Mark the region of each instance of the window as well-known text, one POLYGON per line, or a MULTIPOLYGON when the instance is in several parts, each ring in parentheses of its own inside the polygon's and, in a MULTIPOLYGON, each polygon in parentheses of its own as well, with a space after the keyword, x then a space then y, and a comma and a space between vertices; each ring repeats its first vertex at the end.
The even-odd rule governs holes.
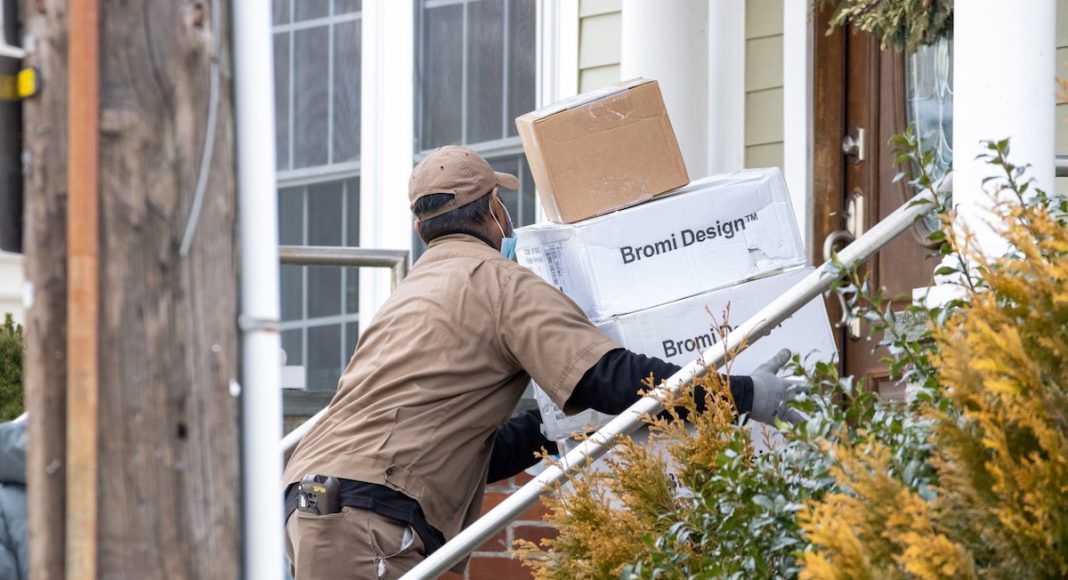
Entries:
MULTIPOLYGON (((535 218, 534 185, 514 123, 514 118, 535 109, 535 29, 536 9, 534 0, 419 0, 417 4, 416 61, 417 82, 415 122, 417 150, 414 161, 418 162, 434 149, 443 145, 460 144, 470 147, 485 157, 496 170, 514 174, 520 179, 521 189, 517 192, 502 190, 502 197, 516 227, 533 223, 535 218)), ((419 239, 413 240, 416 256, 425 248, 419 239)))
MULTIPOLYGON (((931 178, 937 181, 948 174, 952 167, 953 101, 953 36, 943 35, 932 44, 919 47, 914 53, 905 57, 905 105, 908 122, 915 132, 922 152, 932 154, 934 162, 931 178)), ((941 228, 940 218, 932 213, 917 221, 912 228, 913 235, 921 243, 931 247, 937 247, 939 243, 927 239, 930 234, 941 228)))
MULTIPOLYGON (((284 245, 356 246, 359 240, 360 107, 361 75, 361 0, 273 0, 276 137, 278 179, 279 241, 284 245)), ((307 392, 315 397, 286 396, 286 415, 309 414, 326 403, 353 351, 357 337, 359 313, 357 269, 285 266, 281 270, 282 345, 288 364, 305 366, 307 392), (298 398, 315 408, 299 408, 298 398)))

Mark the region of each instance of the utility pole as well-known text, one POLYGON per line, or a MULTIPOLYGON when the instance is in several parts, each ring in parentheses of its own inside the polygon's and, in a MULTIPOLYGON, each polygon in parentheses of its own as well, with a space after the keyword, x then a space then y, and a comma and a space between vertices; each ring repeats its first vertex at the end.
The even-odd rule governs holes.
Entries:
POLYGON ((237 578, 240 573, 240 497, 238 403, 230 388, 239 373, 237 217, 229 33, 229 1, 157 2, 149 0, 22 0, 22 28, 35 48, 22 64, 40 69, 41 92, 23 103, 24 143, 29 162, 24 182, 26 279, 32 286, 32 304, 27 311, 26 385, 29 426, 28 488, 31 538, 31 579, 69 578, 237 578), (72 48, 87 38, 86 21, 98 51, 72 48), (203 191, 199 218, 193 210, 197 190, 203 191), (188 230, 193 230, 187 254, 180 249, 188 230), (90 210, 76 208, 92 199, 90 210))

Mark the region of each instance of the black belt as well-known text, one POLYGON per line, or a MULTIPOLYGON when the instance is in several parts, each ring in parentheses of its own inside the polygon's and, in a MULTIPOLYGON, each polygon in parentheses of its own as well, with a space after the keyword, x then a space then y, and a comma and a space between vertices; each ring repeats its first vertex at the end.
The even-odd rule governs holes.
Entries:
MULTIPOLYGON (((339 488, 340 506, 370 510, 379 515, 403 522, 411 526, 423 541, 426 555, 430 555, 446 543, 444 535, 428 523, 421 507, 417 501, 396 490, 381 485, 339 478, 339 488)), ((288 486, 285 493, 285 515, 286 521, 296 509, 298 501, 297 494, 297 482, 288 486)))

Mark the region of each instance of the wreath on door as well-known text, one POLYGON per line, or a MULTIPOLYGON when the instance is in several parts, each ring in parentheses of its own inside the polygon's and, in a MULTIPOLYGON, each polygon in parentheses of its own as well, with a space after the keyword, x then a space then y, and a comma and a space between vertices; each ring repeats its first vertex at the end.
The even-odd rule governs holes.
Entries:
POLYGON ((818 0, 817 5, 821 9, 829 4, 835 7, 827 33, 831 34, 839 27, 851 25, 857 30, 865 31, 879 38, 884 49, 890 46, 912 53, 920 46, 934 43, 938 38, 951 30, 954 0, 818 0))

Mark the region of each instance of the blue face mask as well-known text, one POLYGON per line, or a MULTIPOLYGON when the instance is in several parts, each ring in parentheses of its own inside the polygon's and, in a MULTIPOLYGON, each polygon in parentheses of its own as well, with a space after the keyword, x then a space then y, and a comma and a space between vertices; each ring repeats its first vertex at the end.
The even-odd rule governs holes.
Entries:
POLYGON ((506 259, 514 261, 516 260, 516 248, 517 240, 515 236, 502 238, 502 242, 501 253, 506 259))
POLYGON ((505 212, 509 227, 509 232, 513 235, 509 236, 505 235, 505 231, 494 214, 491 214, 502 235, 501 246, 500 250, 502 254, 506 259, 515 261, 516 257, 516 250, 517 240, 512 222, 506 206, 497 198, 505 212))

